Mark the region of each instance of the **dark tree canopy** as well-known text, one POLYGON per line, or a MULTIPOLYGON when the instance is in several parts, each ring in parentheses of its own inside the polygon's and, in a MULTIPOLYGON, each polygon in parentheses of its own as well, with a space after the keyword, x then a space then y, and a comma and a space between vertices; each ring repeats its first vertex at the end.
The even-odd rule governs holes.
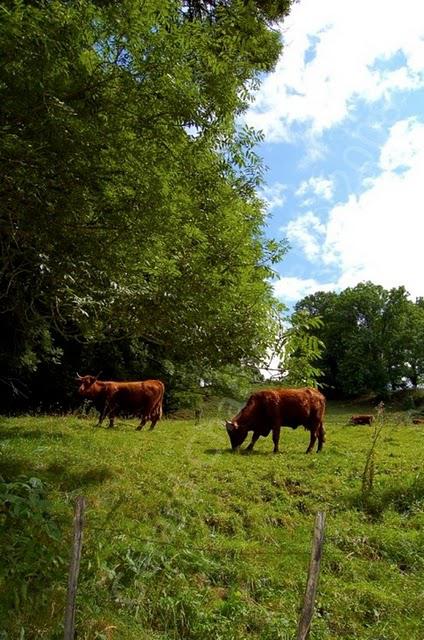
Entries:
POLYGON ((264 207, 255 194, 264 168, 253 150, 261 135, 236 125, 262 72, 273 68, 282 46, 271 21, 285 17, 290 2, 142 0, 103 1, 97 0, 24 2, 11 0, 2 3, 0 29, 0 168, 2 176, 0 214, 1 266, 0 364, 3 380, 10 385, 53 367, 73 368, 78 360, 91 368, 106 344, 134 363, 125 372, 141 375, 152 363, 190 363, 213 367, 258 360, 273 338, 278 307, 269 283, 272 263, 281 258, 285 249, 264 237, 264 207))

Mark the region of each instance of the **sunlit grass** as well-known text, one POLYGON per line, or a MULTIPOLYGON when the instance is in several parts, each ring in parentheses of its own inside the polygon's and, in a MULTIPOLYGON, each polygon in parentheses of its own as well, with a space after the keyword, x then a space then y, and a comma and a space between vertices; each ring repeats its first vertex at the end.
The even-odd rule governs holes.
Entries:
POLYGON ((405 424, 395 414, 387 417, 377 449, 373 491, 365 502, 361 493, 361 479, 373 429, 346 425, 351 407, 331 406, 326 420, 327 440, 323 453, 305 456, 309 435, 302 430, 282 430, 281 455, 273 456, 271 438, 259 440, 252 455, 232 455, 220 418, 200 422, 163 420, 153 432, 135 432, 136 421, 122 419, 115 430, 92 428, 95 421, 73 417, 2 418, 0 433, 0 473, 6 481, 34 477, 42 481, 47 502, 39 523, 29 513, 10 518, 6 507, 2 515, 2 547, 7 550, 0 587, 0 638, 61 638, 74 497, 84 494, 88 503, 78 598, 78 638, 153 639, 189 638, 262 639, 294 638, 305 583, 314 516, 318 508, 327 511, 326 540, 311 640, 424 638, 424 481, 422 457, 424 428, 405 424))

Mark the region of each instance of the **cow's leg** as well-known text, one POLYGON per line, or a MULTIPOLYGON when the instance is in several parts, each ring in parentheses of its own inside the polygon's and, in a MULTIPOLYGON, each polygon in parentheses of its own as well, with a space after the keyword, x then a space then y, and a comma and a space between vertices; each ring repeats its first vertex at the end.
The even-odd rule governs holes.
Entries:
POLYGON ((109 427, 113 427, 113 423, 115 415, 117 411, 117 404, 113 394, 108 394, 104 400, 103 406, 100 412, 98 424, 95 426, 101 426, 107 415, 109 418, 109 427))
POLYGON ((113 428, 114 426, 114 421, 117 411, 116 406, 111 406, 109 412, 108 411, 109 419, 109 427, 107 428, 113 428))
POLYGON ((318 443, 317 452, 318 450, 318 452, 322 450, 323 444, 325 441, 325 430, 322 422, 321 422, 317 431, 318 443))
POLYGON ((315 429, 311 427, 310 432, 310 442, 308 447, 306 451, 306 453, 310 453, 312 450, 317 438, 317 434, 315 429))
POLYGON ((260 436, 261 435, 260 432, 256 431, 254 431, 252 437, 252 439, 250 443, 246 448, 246 451, 252 451, 254 446, 254 445, 260 436))
POLYGON ((151 419, 151 425, 149 429, 150 431, 154 429, 155 426, 159 419, 159 417, 160 416, 156 415, 152 418, 151 419))
POLYGON ((136 428, 136 430, 142 430, 142 429, 145 425, 147 421, 147 417, 143 415, 142 414, 140 423, 136 428))
POLYGON ((100 410, 99 418, 98 422, 96 426, 100 427, 107 414, 107 405, 105 402, 105 404, 101 411, 100 410))
POLYGON ((275 426, 277 427, 273 427, 272 433, 272 437, 274 445, 273 453, 278 453, 279 451, 279 443, 281 426, 275 426))
POLYGON ((153 430, 157 422, 161 419, 162 415, 162 408, 161 404, 157 405, 156 405, 150 415, 151 425, 149 430, 153 430))

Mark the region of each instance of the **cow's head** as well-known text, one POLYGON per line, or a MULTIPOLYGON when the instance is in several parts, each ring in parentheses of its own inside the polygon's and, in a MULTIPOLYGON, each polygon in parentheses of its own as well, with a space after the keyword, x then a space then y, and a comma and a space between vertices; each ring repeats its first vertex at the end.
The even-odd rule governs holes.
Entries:
POLYGON ((89 398, 93 398, 97 393, 96 383, 100 374, 96 376, 87 375, 85 376, 81 376, 77 373, 76 381, 80 383, 79 390, 78 388, 78 393, 84 397, 89 398))
POLYGON ((245 440, 248 432, 247 428, 241 426, 234 420, 232 421, 226 421, 225 426, 230 439, 232 449, 237 450, 245 440))

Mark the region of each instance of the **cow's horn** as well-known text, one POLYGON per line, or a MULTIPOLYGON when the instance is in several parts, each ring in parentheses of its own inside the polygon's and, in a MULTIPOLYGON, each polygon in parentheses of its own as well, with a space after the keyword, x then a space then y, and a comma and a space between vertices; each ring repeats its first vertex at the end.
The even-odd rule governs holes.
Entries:
POLYGON ((96 380, 97 380, 102 373, 102 371, 101 371, 95 376, 96 380))
POLYGON ((74 379, 77 380, 81 380, 82 378, 78 372, 77 373, 76 375, 78 376, 74 379))

